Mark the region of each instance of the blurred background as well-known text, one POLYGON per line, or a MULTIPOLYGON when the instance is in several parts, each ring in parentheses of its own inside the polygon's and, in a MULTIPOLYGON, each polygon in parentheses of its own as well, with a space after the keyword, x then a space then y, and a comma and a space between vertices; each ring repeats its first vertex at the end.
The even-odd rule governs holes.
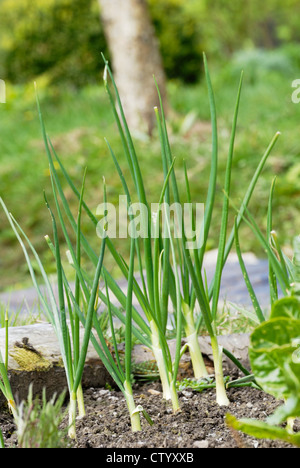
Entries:
MULTIPOLYGON (((222 200, 222 185, 236 95, 241 69, 245 72, 232 180, 233 200, 241 199, 261 157, 277 130, 283 132, 267 164, 250 206, 261 228, 265 230, 267 205, 271 181, 277 176, 274 205, 274 227, 288 254, 293 238, 300 231, 300 105, 292 102, 292 82, 300 77, 300 4, 298 0, 233 1, 215 0, 129 0, 133 4, 145 7, 144 20, 151 25, 160 58, 164 81, 170 138, 179 176, 182 165, 186 159, 194 202, 203 202, 207 187, 210 164, 211 133, 209 108, 201 54, 206 53, 215 92, 219 123, 220 177, 220 191, 209 248, 216 247, 222 200)), ((104 0, 2 0, 0 16, 0 78, 6 82, 6 104, 0 104, 0 195, 38 250, 49 273, 55 272, 55 265, 43 236, 52 233, 49 215, 43 200, 43 190, 51 194, 49 172, 36 107, 34 85, 36 80, 46 127, 55 148, 76 184, 80 186, 84 168, 88 166, 86 200, 94 211, 102 199, 102 176, 106 178, 109 201, 116 202, 122 190, 104 139, 108 139, 124 168, 126 164, 103 83, 103 63, 101 52, 118 68, 110 34, 113 21, 127 22, 128 18, 116 7, 110 20, 105 16, 107 4, 104 0)), ((5 217, 0 212, 0 290, 24 287, 31 284, 23 254, 5 217)), ((155 128, 149 132, 135 129, 134 135, 149 200, 155 202, 162 187, 162 177, 159 139, 155 128)), ((263 255, 252 233, 244 226, 241 231, 241 248, 263 255)), ((87 220, 82 228, 94 246, 100 242, 87 220)), ((76 210, 77 203, 70 190, 66 187, 66 198, 76 210)), ((140 61, 145 69, 151 57, 141 53, 140 61)), ((120 246, 126 256, 127 245, 120 246)), ((122 75, 121 70, 113 70, 122 75)))

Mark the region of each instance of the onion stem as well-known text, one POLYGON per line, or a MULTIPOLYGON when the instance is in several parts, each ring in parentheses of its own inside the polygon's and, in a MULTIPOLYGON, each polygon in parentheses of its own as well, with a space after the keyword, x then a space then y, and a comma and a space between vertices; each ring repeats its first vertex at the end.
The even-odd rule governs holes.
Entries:
POLYGON ((200 379, 209 375, 205 366, 202 354, 199 343, 198 336, 192 311, 186 303, 183 303, 182 307, 185 320, 186 323, 184 328, 187 342, 191 359, 194 375, 196 379, 200 379))
POLYGON ((211 344, 213 355, 215 369, 216 389, 216 399, 217 403, 221 406, 229 406, 229 401, 226 393, 224 381, 223 368, 223 361, 222 359, 223 355, 223 351, 221 346, 219 346, 218 341, 216 336, 211 337, 211 344))
POLYGON ((135 411, 136 407, 133 396, 131 383, 127 381, 124 382, 124 387, 125 391, 124 393, 129 412, 131 421, 132 432, 136 432, 141 431, 141 427, 140 416, 139 412, 135 411))

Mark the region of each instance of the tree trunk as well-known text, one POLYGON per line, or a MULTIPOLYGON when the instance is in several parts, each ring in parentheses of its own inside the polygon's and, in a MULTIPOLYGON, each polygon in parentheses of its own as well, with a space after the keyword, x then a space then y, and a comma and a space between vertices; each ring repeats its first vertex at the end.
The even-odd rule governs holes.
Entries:
POLYGON ((165 78, 157 40, 155 36, 154 29, 149 16, 146 0, 99 0, 104 30, 112 58, 112 66, 116 83, 120 94, 126 116, 130 129, 151 133, 155 124, 154 106, 158 106, 158 99, 153 76, 154 75, 157 81, 165 104, 166 95, 165 86, 165 78))

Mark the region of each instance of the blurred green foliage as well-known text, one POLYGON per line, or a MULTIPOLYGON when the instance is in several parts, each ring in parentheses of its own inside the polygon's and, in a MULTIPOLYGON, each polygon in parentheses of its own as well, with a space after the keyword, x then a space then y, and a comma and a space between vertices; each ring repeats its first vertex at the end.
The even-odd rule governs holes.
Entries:
POLYGON ((1 24, 0 43, 0 55, 1 63, 0 76, 9 81, 16 83, 26 82, 44 73, 49 72, 50 81, 56 83, 62 80, 77 86, 86 84, 100 77, 101 50, 106 54, 106 44, 100 24, 98 5, 95 0, 3 0, 1 7, 1 16, 6 18, 1 24))
MULTIPOLYGON (((205 82, 198 79, 202 66, 202 50, 207 52, 216 95, 220 134, 220 167, 225 170, 232 111, 241 69, 245 71, 244 83, 233 171, 233 198, 238 201, 263 152, 275 132, 280 129, 282 136, 269 161, 252 202, 252 212, 261 228, 265 227, 269 188, 274 175, 278 176, 274 206, 274 225, 286 246, 300 230, 300 166, 299 132, 300 106, 291 103, 292 81, 300 76, 300 0, 231 1, 219 0, 148 0, 151 15, 160 43, 165 69, 169 78, 168 89, 170 104, 175 113, 169 117, 173 147, 179 174, 185 158, 188 163, 193 199, 202 201, 207 189, 211 144, 209 107, 205 82)), ((55 272, 52 256, 44 240, 44 235, 51 233, 51 224, 43 200, 43 190, 50 187, 49 173, 37 115, 33 82, 36 78, 49 135, 77 185, 81 184, 84 167, 88 166, 87 201, 96 208, 101 199, 102 190, 99 181, 106 176, 110 203, 115 203, 122 187, 114 176, 115 170, 104 140, 107 136, 117 156, 122 157, 122 146, 116 135, 113 119, 101 81, 102 65, 100 50, 108 54, 99 16, 98 0, 1 0, 0 60, 0 78, 7 80, 6 104, 0 105, 0 167, 1 195, 34 244, 46 265, 48 273, 55 272)), ((26 281, 31 285, 23 255, 0 211, 0 246, 0 290, 26 281)), ((136 146, 145 174, 155 174, 147 180, 149 197, 156 201, 161 189, 160 143, 157 136, 151 141, 137 140, 136 146)), ((253 236, 244 227, 241 233, 243 249, 262 254, 253 236)), ((213 226, 218 226, 222 204, 220 197, 213 226)), ((87 225, 85 235, 99 241, 87 225)), ((217 247, 217 239, 213 238, 210 248, 217 247)), ((74 199, 74 213, 78 207, 74 199)), ((124 246, 124 257, 129 253, 124 246)))
POLYGON ((182 4, 185 11, 196 19, 200 27, 204 45, 204 50, 210 55, 225 60, 235 51, 248 48, 275 48, 286 43, 297 42, 300 38, 299 20, 300 16, 300 5, 298 0, 266 0, 262 2, 258 0, 233 0, 229 2, 225 0, 189 0, 185 1, 177 0, 182 4))
MULTIPOLYGON (((238 50, 269 49, 285 46, 288 54, 296 61, 300 62, 300 57, 295 46, 300 39, 300 4, 298 0, 266 0, 262 2, 258 0, 244 1, 234 0, 148 0, 150 14, 159 40, 163 61, 167 76, 191 83, 198 81, 202 67, 202 53, 204 49, 211 60, 217 59, 224 63, 238 50)), ((25 82, 47 72, 52 83, 63 81, 79 86, 93 82, 98 82, 102 67, 100 52, 108 53, 100 17, 98 0, 1 0, 0 62, 0 77, 14 83, 25 82)))
MULTIPOLYGON (((69 82, 77 87, 90 82, 98 82, 103 65, 100 53, 104 52, 109 57, 100 17, 98 0, 3 0, 1 7, 1 15, 5 18, 0 34, 0 77, 14 83, 23 83, 45 73, 49 75, 50 83, 69 82)), ((168 1, 164 2, 150 1, 150 12, 160 41, 164 64, 169 77, 178 77, 190 82, 197 80, 199 74, 202 49, 199 39, 199 33, 196 19, 189 13, 185 13, 182 7, 182 2, 168 1)))
POLYGON ((164 67, 167 77, 173 79, 181 79, 186 82, 192 83, 197 81, 199 77, 199 72, 202 66, 202 60, 203 46, 201 30, 201 24, 198 19, 184 7, 185 3, 181 0, 149 0, 150 12, 159 42, 164 67))

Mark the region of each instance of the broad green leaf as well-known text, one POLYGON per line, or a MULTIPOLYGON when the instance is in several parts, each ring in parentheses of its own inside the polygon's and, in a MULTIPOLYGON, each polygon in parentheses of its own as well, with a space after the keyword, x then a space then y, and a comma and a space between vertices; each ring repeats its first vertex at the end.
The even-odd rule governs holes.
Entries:
MULTIPOLYGON (((278 407, 272 415, 267 418, 266 423, 273 425, 279 425, 289 420, 289 419, 294 420, 300 413, 299 386, 297 390, 292 397, 287 400, 286 403, 278 407)), ((287 380, 290 380, 290 374, 289 367, 287 367, 287 380)), ((291 374, 291 378, 293 381, 293 374, 291 374)))
POLYGON ((272 318, 270 319, 283 317, 288 318, 300 320, 300 304, 299 299, 296 299, 298 298, 291 296, 293 297, 286 297, 279 300, 274 303, 272 308, 270 318, 272 318))
POLYGON ((262 324, 256 328, 251 337, 251 345, 249 350, 249 354, 252 370, 255 375, 258 384, 267 392, 279 399, 283 398, 287 400, 298 390, 299 395, 300 381, 300 362, 298 349, 300 342, 300 320, 283 317, 274 318, 262 324))
POLYGON ((245 419, 238 420, 233 416, 227 413, 226 418, 226 422, 228 426, 238 431, 241 431, 248 435, 261 439, 277 440, 281 440, 294 445, 300 448, 300 433, 290 434, 287 430, 280 427, 273 426, 265 422, 257 420, 245 419))

